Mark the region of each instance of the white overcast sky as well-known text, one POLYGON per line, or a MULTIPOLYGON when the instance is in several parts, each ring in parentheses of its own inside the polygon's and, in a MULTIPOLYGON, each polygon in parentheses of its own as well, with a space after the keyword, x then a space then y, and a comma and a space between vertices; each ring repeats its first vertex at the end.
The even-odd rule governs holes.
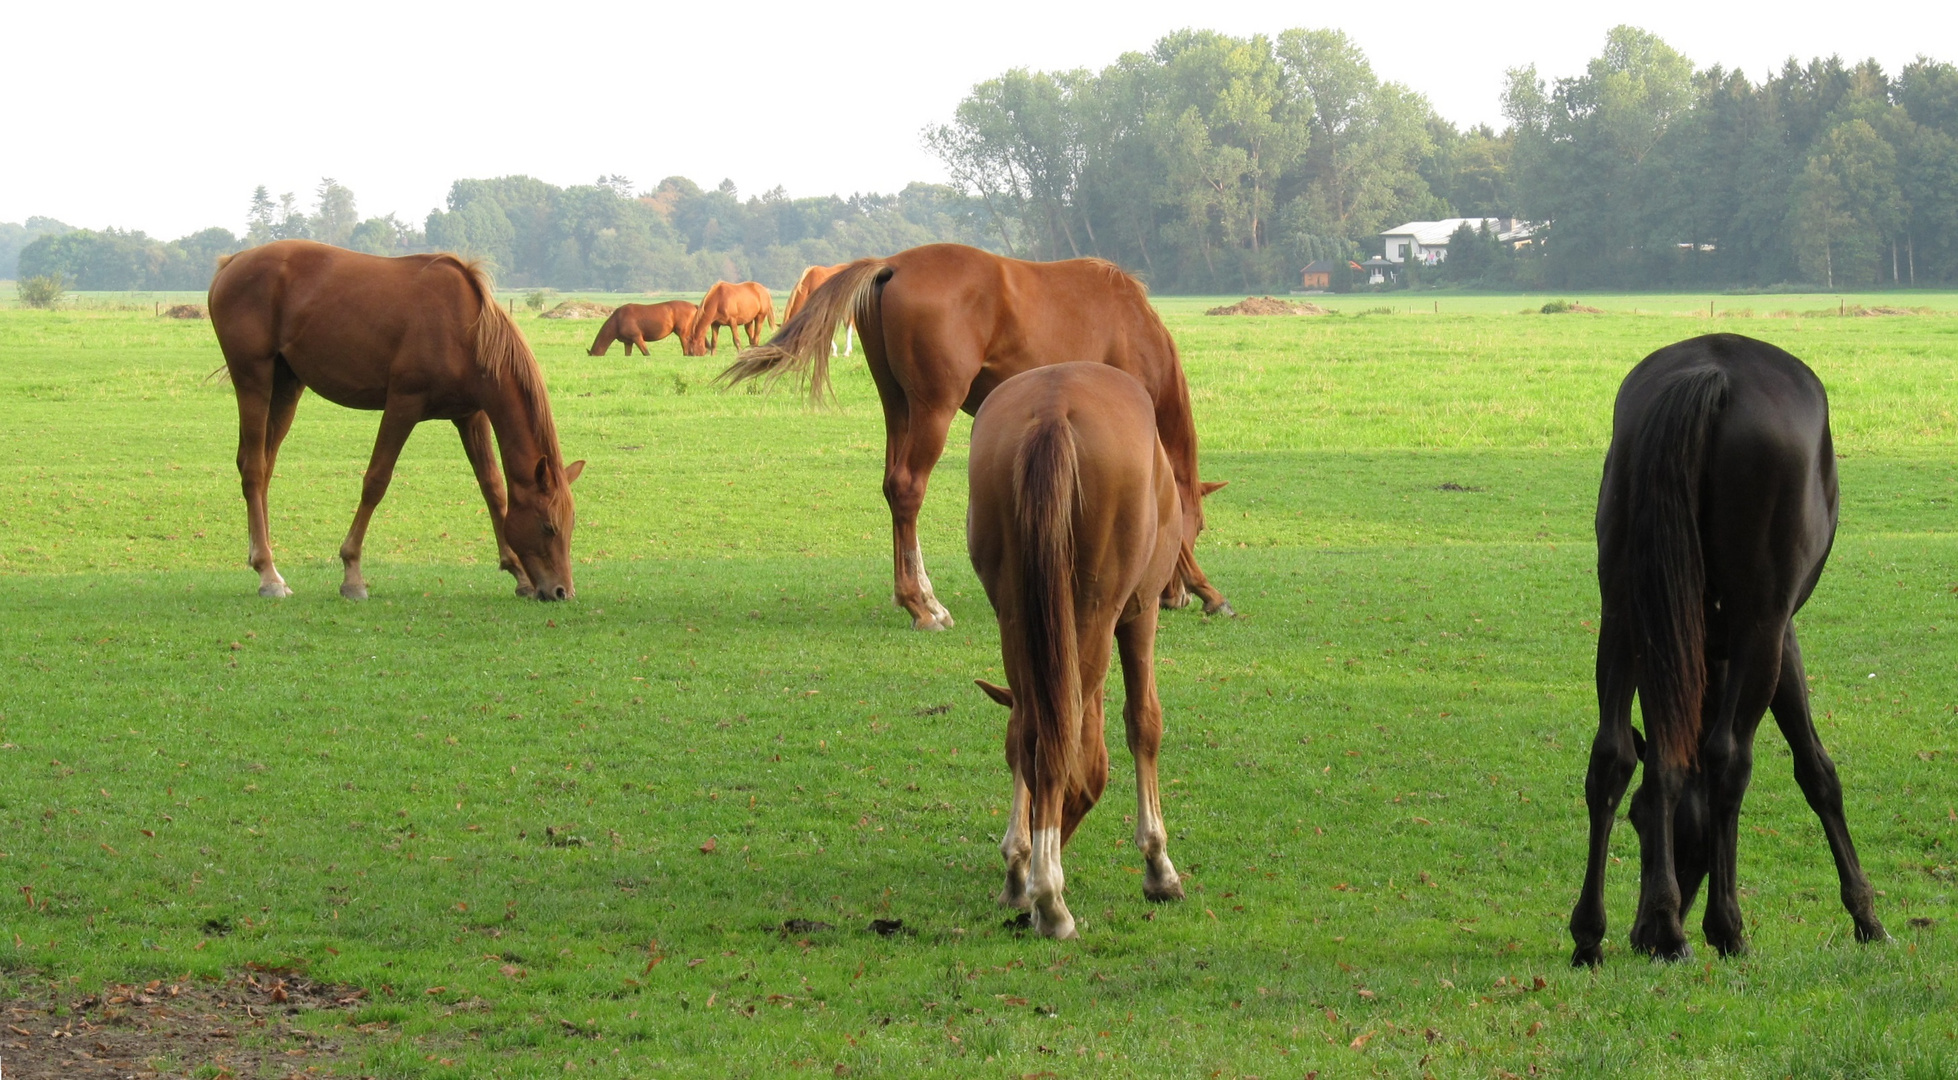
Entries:
POLYGON ((622 173, 643 188, 676 173, 710 186, 731 177, 744 195, 783 185, 792 196, 895 190, 912 179, 943 179, 938 163, 920 147, 919 130, 947 118, 969 86, 1011 68, 1097 68, 1180 27, 1209 28, 1240 35, 1299 26, 1341 28, 1360 44, 1380 76, 1412 86, 1457 124, 1499 123, 1504 69, 1533 62, 1546 78, 1578 73, 1614 24, 1631 23, 1655 32, 1702 67, 1718 63, 1758 78, 1791 56, 1877 57, 1891 72, 1920 53, 1958 62, 1958 4, 1643 0, 1639 4, 1525 0, 1327 4, 1162 2, 797 0, 793 3, 397 2, 124 4, 12 4, 0 42, 8 115, 0 148, 0 222, 44 214, 83 227, 121 226, 169 239, 212 224, 240 231, 252 187, 297 192, 306 206, 322 175, 352 187, 363 216, 395 212, 415 222, 442 203, 452 179, 522 173, 564 185, 622 173))

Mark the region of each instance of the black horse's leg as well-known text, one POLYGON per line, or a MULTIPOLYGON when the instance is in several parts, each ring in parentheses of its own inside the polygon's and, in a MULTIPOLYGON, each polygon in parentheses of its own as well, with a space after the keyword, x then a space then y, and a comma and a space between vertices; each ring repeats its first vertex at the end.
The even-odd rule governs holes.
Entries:
POLYGON ((1710 680, 1709 701, 1714 704, 1702 745, 1702 766, 1709 812, 1702 835, 1703 863, 1708 879, 1707 908, 1701 924, 1708 943, 1724 957, 1746 952, 1744 925, 1739 906, 1737 875, 1738 817, 1752 773, 1754 735, 1782 677, 1783 636, 1787 625, 1785 616, 1749 629, 1730 643, 1723 679, 1710 680))
POLYGON ((1812 722, 1800 649, 1791 624, 1784 637, 1781 677, 1771 705, 1776 721, 1793 752, 1795 777, 1813 811, 1820 817, 1839 875, 1842 901, 1855 922, 1857 940, 1864 942, 1889 940, 1889 936, 1873 910, 1874 891, 1863 870, 1853 846, 1843 810, 1842 789, 1834 764, 1821 742, 1812 722))
POLYGON ((1618 807, 1639 759, 1629 715, 1634 691, 1633 655, 1627 621, 1620 616, 1602 619, 1596 673, 1600 718, 1584 785, 1590 822, 1587 868, 1582 891, 1569 925, 1575 944, 1572 966, 1596 966, 1602 962, 1601 946, 1607 923, 1603 889, 1610 837, 1618 807))

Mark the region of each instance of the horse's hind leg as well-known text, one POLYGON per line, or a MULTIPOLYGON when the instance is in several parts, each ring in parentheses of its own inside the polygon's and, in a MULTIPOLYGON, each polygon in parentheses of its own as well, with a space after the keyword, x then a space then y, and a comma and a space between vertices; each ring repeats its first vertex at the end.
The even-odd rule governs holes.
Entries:
POLYGON ((1835 765, 1821 742, 1812 721, 1800 651, 1792 624, 1784 635, 1781 675, 1771 706, 1775 718, 1793 753, 1795 777, 1812 809, 1820 817, 1839 875, 1842 901, 1855 923, 1857 940, 1864 942, 1889 940, 1889 936, 1873 910, 1874 891, 1863 870, 1850 837, 1843 808, 1842 790, 1835 765))
POLYGON ((1001 840, 1000 849, 1005 865, 1005 880, 1003 888, 997 899, 1001 906, 1022 910, 1029 909, 1028 876, 1032 847, 1030 820, 1030 793, 1028 782, 1031 766, 1031 749, 1019 744, 1025 741, 1017 727, 1009 725, 1009 741, 1007 752, 1013 788, 1009 817, 1001 840))
POLYGON ((505 537, 504 526, 507 509, 505 484, 496 461, 492 440, 493 432, 486 413, 479 411, 470 417, 454 421, 469 461, 487 505, 499 554, 499 568, 515 577, 519 596, 535 596, 535 590, 521 564, 505 537))
POLYGON ((1167 836, 1160 803, 1158 761, 1163 731, 1162 711, 1156 688, 1153 652, 1159 612, 1145 604, 1137 617, 1115 629, 1123 671, 1125 692, 1124 715, 1128 747, 1133 758, 1136 776, 1135 846, 1145 862, 1144 896, 1153 901, 1175 901, 1185 897, 1180 878, 1166 853, 1167 836))
POLYGON ((1611 833, 1618 807, 1640 758, 1629 717, 1634 691, 1631 644, 1626 620, 1621 616, 1607 616, 1601 622, 1596 678, 1601 721, 1592 746, 1585 782, 1585 792, 1590 822, 1587 867, 1581 895, 1571 916, 1570 931, 1575 943, 1572 966, 1596 966, 1602 962, 1602 942, 1608 925, 1603 892, 1611 833))
POLYGON ((1746 950, 1744 923, 1739 906, 1737 875, 1738 820, 1742 801, 1751 781, 1754 737, 1760 720, 1783 681, 1785 621, 1779 626, 1751 629, 1729 644, 1725 663, 1709 665, 1709 700, 1715 704, 1702 740, 1701 757, 1705 809, 1700 822, 1675 822, 1675 842, 1681 849, 1682 894, 1687 905, 1698 880, 1690 871, 1703 871, 1707 879, 1707 906, 1702 925, 1707 940, 1723 957, 1739 954, 1746 950), (1698 824, 1698 836, 1681 830, 1698 824))
POLYGON ((365 600, 369 590, 359 567, 365 533, 374 510, 385 494, 401 449, 421 416, 421 401, 390 397, 387 403, 368 468, 364 476, 361 501, 353 523, 340 551, 345 573, 340 593, 348 599, 365 600))
POLYGON ((952 616, 937 599, 925 569, 917 533, 917 520, 933 466, 942 454, 954 409, 922 409, 899 405, 901 412, 895 419, 887 402, 887 466, 884 490, 893 518, 895 602, 913 616, 915 630, 944 630, 955 626, 952 616))
POLYGON ((291 590, 276 569, 270 543, 267 492, 278 443, 288 429, 301 387, 285 365, 274 357, 267 361, 244 364, 228 362, 239 409, 239 439, 237 462, 248 519, 248 563, 260 576, 259 596, 276 598, 291 595, 291 590), (289 383, 290 391, 281 416, 281 394, 289 383))

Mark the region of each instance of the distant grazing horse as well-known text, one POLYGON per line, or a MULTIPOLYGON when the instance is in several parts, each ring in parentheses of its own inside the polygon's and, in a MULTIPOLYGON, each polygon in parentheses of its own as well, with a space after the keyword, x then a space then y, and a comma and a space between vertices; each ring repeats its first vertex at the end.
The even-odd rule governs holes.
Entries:
MULTIPOLYGON (((785 305, 782 317, 784 325, 797 314, 806 303, 810 294, 831 277, 847 267, 848 263, 829 266, 809 266, 800 276, 785 305)), ((855 323, 846 320, 844 326, 845 342, 840 355, 847 356, 852 355, 852 337, 855 323)), ((838 351, 832 341, 831 356, 838 356, 838 351)))
POLYGON ((1035 932, 1058 939, 1075 937, 1075 925, 1063 899, 1062 847, 1105 789, 1110 766, 1103 733, 1103 694, 1112 638, 1119 646, 1125 690, 1124 717, 1137 777, 1136 848, 1145 861, 1144 895, 1157 901, 1182 898, 1181 882, 1168 857, 1158 791, 1157 762, 1163 727, 1153 668, 1160 594, 1174 576, 1185 533, 1175 471, 1156 434, 1156 403, 1136 379, 1101 363, 1064 363, 1022 373, 1004 381, 978 411, 972 428, 968 544, 971 560, 997 615, 1009 689, 979 681, 989 695, 1012 710, 1005 747, 1015 793, 1001 848, 1008 869, 1001 904, 1030 909, 1035 932))
POLYGON ((636 345, 642 355, 648 355, 645 342, 661 340, 670 334, 678 334, 684 355, 693 355, 688 348, 687 335, 698 309, 696 305, 682 299, 653 304, 625 304, 616 309, 600 329, 587 355, 604 356, 614 341, 624 341, 628 358, 636 345))
POLYGON ((1745 950, 1736 879, 1737 816, 1752 770, 1752 744, 1759 721, 1769 708, 1793 752, 1795 778, 1823 825, 1858 941, 1886 939, 1844 820, 1841 784, 1811 720, 1801 653, 1791 620, 1820 577, 1837 524, 1838 491, 1825 390, 1808 367, 1781 349, 1746 337, 1718 333, 1655 351, 1629 374, 1619 391, 1597 514, 1602 612, 1597 660, 1600 722, 1585 783, 1590 819, 1589 859, 1583 891, 1571 919, 1575 965, 1599 965, 1606 922, 1602 885, 1615 811, 1637 764, 1646 772, 1629 814, 1641 843, 1640 899, 1629 942, 1636 950, 1667 960, 1692 954, 1681 923, 1704 877, 1708 882, 1705 938, 1723 956, 1745 950), (1635 691, 1645 720, 1645 736, 1632 729, 1630 712, 1635 691))
POLYGON ((1197 443, 1187 387, 1176 347, 1138 282, 1107 262, 1091 259, 1038 263, 1008 259, 962 245, 936 244, 850 264, 814 291, 803 310, 762 347, 747 349, 720 377, 731 384, 759 376, 807 373, 812 397, 827 393, 829 350, 838 323, 855 320, 882 403, 888 433, 884 490, 894 521, 895 598, 922 631, 950 628, 954 620, 936 597, 925 571, 915 525, 931 470, 943 451, 948 429, 957 411, 975 412, 995 386, 1024 370, 1077 360, 1108 364, 1138 379, 1154 400, 1156 427, 1176 472, 1185 528, 1179 570, 1163 594, 1165 607, 1188 603, 1187 587, 1202 597, 1206 613, 1232 613, 1223 596, 1210 585, 1194 559, 1193 544, 1203 525, 1201 499, 1224 484, 1203 484, 1197 478, 1197 443))
POLYGON ((745 328, 752 347, 758 339, 764 321, 772 329, 775 325, 772 298, 768 290, 757 282, 728 283, 723 281, 714 283, 707 292, 691 325, 687 340, 693 355, 709 355, 717 351, 719 328, 727 326, 738 347, 741 328, 745 328))
POLYGON ((223 260, 208 293, 212 322, 236 391, 240 420, 238 464, 249 517, 249 564, 261 574, 260 596, 279 597, 291 592, 273 565, 265 495, 276 457, 306 387, 338 405, 383 412, 354 522, 340 550, 345 572, 340 592, 352 600, 368 596, 359 561, 365 530, 388 485, 397 457, 415 425, 427 419, 453 420, 488 506, 502 567, 516 578, 520 595, 560 601, 573 595, 569 546, 575 518, 570 487, 585 463, 563 463, 539 365, 512 320, 495 302, 489 283, 476 265, 445 254, 380 258, 307 241, 287 240, 253 248, 223 260), (508 489, 492 456, 492 432, 508 478, 508 489))

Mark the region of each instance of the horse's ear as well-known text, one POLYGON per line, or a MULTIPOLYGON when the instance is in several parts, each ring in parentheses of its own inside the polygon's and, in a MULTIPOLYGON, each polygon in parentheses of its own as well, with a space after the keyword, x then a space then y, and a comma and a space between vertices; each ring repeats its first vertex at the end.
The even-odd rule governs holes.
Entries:
POLYGON ((1009 688, 993 684, 984 680, 975 680, 975 684, 993 700, 1000 705, 1011 708, 1013 704, 1013 697, 1012 692, 1009 688))
POLYGON ((1201 496, 1207 496, 1227 486, 1229 482, 1226 481, 1222 482, 1200 482, 1201 496))
POLYGON ((551 491, 552 486, 548 459, 540 456, 537 463, 534 474, 534 480, 538 489, 547 494, 551 491))
POLYGON ((567 485, 575 482, 580 476, 585 465, 585 461, 582 459, 575 461, 565 468, 565 475, 567 485))

